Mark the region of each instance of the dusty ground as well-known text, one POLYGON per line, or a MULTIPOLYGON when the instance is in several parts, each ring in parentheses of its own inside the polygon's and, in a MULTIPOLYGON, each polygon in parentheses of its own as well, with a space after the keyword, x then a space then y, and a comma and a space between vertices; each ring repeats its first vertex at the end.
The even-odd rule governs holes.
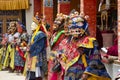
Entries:
POLYGON ((25 80, 25 77, 22 75, 18 75, 15 73, 10 73, 7 71, 0 71, 0 80, 25 80))

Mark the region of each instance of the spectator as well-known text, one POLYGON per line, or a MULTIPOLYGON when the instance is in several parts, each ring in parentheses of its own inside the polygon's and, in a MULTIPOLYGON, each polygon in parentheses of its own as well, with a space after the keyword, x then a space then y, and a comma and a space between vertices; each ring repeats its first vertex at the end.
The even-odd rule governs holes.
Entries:
POLYGON ((114 30, 114 42, 112 43, 115 43, 111 46, 107 48, 106 47, 106 52, 102 53, 101 52, 103 59, 103 61, 107 62, 108 63, 114 62, 112 61, 115 59, 117 58, 109 58, 111 57, 109 56, 114 56, 112 57, 116 56, 117 57, 118 55, 118 42, 117 31, 117 27, 114 27, 113 32, 114 30), (105 53, 107 54, 104 54, 105 53))

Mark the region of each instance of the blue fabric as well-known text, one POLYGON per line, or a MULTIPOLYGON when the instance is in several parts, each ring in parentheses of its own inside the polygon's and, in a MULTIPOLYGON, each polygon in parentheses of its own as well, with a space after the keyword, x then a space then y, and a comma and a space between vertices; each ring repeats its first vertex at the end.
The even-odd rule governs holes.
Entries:
POLYGON ((14 56, 15 60, 14 64, 15 62, 15 66, 19 66, 24 67, 24 61, 21 56, 20 56, 18 51, 15 52, 15 58, 14 56))
POLYGON ((109 74, 108 74, 106 69, 105 68, 104 64, 99 60, 94 60, 96 59, 92 60, 89 62, 96 61, 92 64, 96 65, 96 67, 94 67, 88 66, 85 70, 85 72, 87 72, 100 76, 102 76, 110 78, 109 74), (103 66, 103 68, 98 68, 99 66, 103 66), (98 64, 94 64, 96 62, 98 64))
POLYGON ((38 61, 36 65, 37 67, 42 66, 43 67, 43 71, 45 71, 47 70, 47 61, 46 48, 46 41, 47 43, 46 39, 46 35, 41 31, 39 31, 35 37, 34 39, 34 43, 30 46, 30 57, 38 56, 37 57, 38 61), (44 70, 44 69, 45 69, 46 70, 44 70))
POLYGON ((30 57, 36 56, 43 52, 43 51, 46 46, 46 36, 43 32, 39 31, 35 37, 34 39, 34 43, 30 46, 30 57))

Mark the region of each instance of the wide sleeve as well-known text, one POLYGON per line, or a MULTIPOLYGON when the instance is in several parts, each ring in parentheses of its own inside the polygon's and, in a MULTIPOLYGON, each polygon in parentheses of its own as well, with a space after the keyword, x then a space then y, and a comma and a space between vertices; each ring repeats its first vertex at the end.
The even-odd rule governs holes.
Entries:
POLYGON ((37 55, 41 53, 46 46, 46 37, 40 34, 41 35, 37 35, 39 36, 35 38, 34 42, 30 47, 30 56, 32 57, 37 55))

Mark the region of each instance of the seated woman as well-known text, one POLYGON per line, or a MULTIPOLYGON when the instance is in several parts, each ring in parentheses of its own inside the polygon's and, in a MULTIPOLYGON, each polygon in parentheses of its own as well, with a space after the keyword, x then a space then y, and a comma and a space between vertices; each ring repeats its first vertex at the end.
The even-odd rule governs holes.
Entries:
POLYGON ((113 29, 114 33, 114 42, 112 43, 115 43, 111 46, 105 49, 107 50, 105 52, 104 50, 105 48, 102 48, 103 51, 102 52, 101 54, 103 58, 103 62, 104 61, 108 63, 111 63, 111 60, 113 63, 113 60, 117 59, 118 53, 118 42, 117 31, 117 27, 116 27, 113 29), (105 55, 105 53, 106 53, 106 54, 105 55), (112 56, 112 57, 111 58, 111 56, 112 56))

